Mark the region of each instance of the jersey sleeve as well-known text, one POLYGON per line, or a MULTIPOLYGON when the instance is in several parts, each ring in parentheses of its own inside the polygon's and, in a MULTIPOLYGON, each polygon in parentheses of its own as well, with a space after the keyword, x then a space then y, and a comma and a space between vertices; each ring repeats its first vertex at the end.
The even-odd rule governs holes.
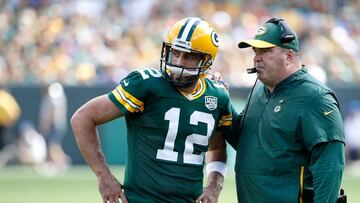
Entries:
POLYGON ((144 108, 144 101, 146 97, 148 90, 147 92, 145 81, 143 77, 139 71, 134 71, 121 80, 119 85, 107 95, 113 103, 118 107, 122 114, 127 115, 131 113, 143 112, 144 108))
POLYGON ((317 144, 313 149, 311 153, 311 157, 310 170, 313 177, 314 203, 329 202, 336 202, 339 193, 342 176, 345 164, 345 152, 344 143, 337 141, 332 142, 317 144))
POLYGON ((231 128, 228 129, 223 131, 224 133, 225 140, 236 150, 237 149, 236 145, 237 145, 240 134, 241 125, 242 113, 237 113, 237 112, 233 106, 232 107, 232 124, 231 128))
POLYGON ((217 127, 218 129, 219 130, 223 128, 228 128, 232 126, 232 114, 233 108, 232 110, 232 105, 228 91, 224 88, 225 89, 219 89, 222 91, 222 95, 223 105, 219 122, 217 127))
POLYGON ((317 97, 305 106, 305 108, 301 117, 301 127, 302 131, 301 136, 306 147, 310 152, 314 146, 320 143, 334 141, 339 141, 344 142, 345 138, 344 134, 343 123, 338 104, 334 94, 329 92, 317 97))

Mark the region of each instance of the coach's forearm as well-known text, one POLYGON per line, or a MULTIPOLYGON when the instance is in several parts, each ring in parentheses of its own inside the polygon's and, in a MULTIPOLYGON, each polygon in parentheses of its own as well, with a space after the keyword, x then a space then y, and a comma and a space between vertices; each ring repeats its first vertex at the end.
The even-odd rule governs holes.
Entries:
POLYGON ((86 111, 79 109, 73 116, 71 120, 72 129, 78 146, 81 153, 84 158, 96 175, 98 177, 105 173, 109 173, 110 172, 103 154, 101 150, 95 121, 86 111))

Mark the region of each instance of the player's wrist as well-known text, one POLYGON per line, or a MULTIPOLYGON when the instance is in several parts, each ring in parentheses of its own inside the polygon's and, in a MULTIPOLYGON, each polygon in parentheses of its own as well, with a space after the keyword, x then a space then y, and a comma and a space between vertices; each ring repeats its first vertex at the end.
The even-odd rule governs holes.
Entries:
POLYGON ((94 169, 93 169, 98 179, 102 179, 107 178, 110 176, 112 176, 112 174, 109 168, 105 165, 94 169))
POLYGON ((224 178, 227 172, 227 167, 226 163, 219 161, 212 161, 214 162, 209 162, 206 166, 206 172, 208 177, 212 172, 216 172, 221 174, 224 178))

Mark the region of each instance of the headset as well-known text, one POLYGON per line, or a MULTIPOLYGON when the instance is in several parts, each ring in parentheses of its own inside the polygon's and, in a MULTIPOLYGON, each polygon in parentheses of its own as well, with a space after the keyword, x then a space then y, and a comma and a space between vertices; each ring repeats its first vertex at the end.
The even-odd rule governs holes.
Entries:
POLYGON ((295 39, 295 34, 293 32, 285 22, 284 19, 280 18, 272 18, 265 22, 268 23, 272 23, 280 25, 282 29, 282 33, 280 37, 280 42, 286 44, 284 43, 289 43, 295 39))
MULTIPOLYGON (((279 41, 284 44, 292 42, 295 38, 295 34, 294 33, 285 22, 284 19, 280 18, 272 18, 265 22, 267 23, 271 23, 280 25, 282 32, 280 36, 280 37, 279 41)), ((248 68, 246 70, 248 74, 257 73, 256 68, 248 68)))

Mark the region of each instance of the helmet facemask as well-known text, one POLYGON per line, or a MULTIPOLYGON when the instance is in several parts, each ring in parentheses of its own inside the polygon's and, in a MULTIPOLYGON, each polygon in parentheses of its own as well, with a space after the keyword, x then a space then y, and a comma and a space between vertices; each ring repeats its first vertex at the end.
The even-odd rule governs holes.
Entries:
POLYGON ((162 73, 165 78, 171 82, 174 86, 179 87, 188 87, 193 86, 197 82, 200 77, 204 76, 208 72, 209 68, 212 63, 211 55, 187 48, 184 45, 184 43, 175 43, 180 41, 176 40, 171 44, 164 42, 162 47, 160 63, 160 68, 162 73), (196 67, 189 67, 173 64, 171 63, 172 53, 173 49, 174 50, 190 53, 200 54, 202 59, 199 62, 196 67))
POLYGON ((190 87, 195 85, 199 79, 205 77, 217 54, 219 42, 217 33, 209 23, 199 18, 194 17, 190 17, 178 21, 169 31, 164 41, 161 52, 160 67, 162 73, 164 77, 177 87, 190 87), (175 61, 178 57, 179 52, 185 63, 177 65, 179 61, 175 61), (184 57, 189 57, 189 61, 184 57), (192 67, 185 67, 190 66, 192 67))

